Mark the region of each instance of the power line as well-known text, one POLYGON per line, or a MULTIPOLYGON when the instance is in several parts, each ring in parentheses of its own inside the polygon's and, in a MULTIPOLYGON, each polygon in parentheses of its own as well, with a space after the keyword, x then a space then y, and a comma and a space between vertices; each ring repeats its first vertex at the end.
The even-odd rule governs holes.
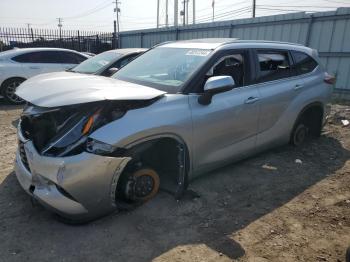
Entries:
POLYGON ((67 19, 75 19, 83 17, 88 16, 95 13, 100 11, 112 5, 112 3, 106 3, 106 0, 102 6, 101 5, 100 3, 97 7, 96 7, 89 10, 81 13, 77 15, 65 17, 63 18, 67 19))
MULTIPOLYGON (((216 15, 215 18, 218 19, 227 18, 233 16, 231 15, 236 15, 249 12, 251 11, 251 9, 250 7, 246 7, 244 8, 238 9, 234 11, 226 12, 216 15)), ((209 16, 206 18, 202 18, 204 19, 199 20, 199 22, 207 22, 211 21, 211 17, 209 16)))
MULTIPOLYGON (((247 6, 245 7, 243 7, 241 8, 228 11, 227 10, 227 8, 226 8, 219 10, 215 10, 217 11, 221 11, 226 10, 226 12, 224 12, 224 13, 228 13, 241 10, 249 7, 247 6)), ((213 15, 209 14, 205 14, 207 15, 203 15, 198 17, 199 19, 211 17, 213 15)), ((222 13, 218 12, 220 13, 217 13, 217 15, 224 14, 222 13)))
POLYGON ((265 7, 282 8, 284 7, 289 8, 323 8, 321 9, 330 8, 337 8, 339 7, 331 6, 312 6, 308 5, 310 6, 302 5, 304 6, 288 5, 256 5, 260 7, 265 7))
POLYGON ((269 8, 257 7, 257 9, 265 10, 280 11, 285 11, 289 12, 287 11, 296 12, 319 12, 316 10, 306 10, 308 11, 297 9, 283 9, 273 8, 269 8))
MULTIPOLYGON (((244 7, 239 9, 233 10, 231 10, 226 12, 220 13, 216 15, 216 18, 220 18, 219 17, 228 15, 235 14, 237 12, 238 12, 250 9, 250 7, 244 7)), ((209 16, 203 17, 202 16, 200 20, 206 19, 210 19, 211 18, 210 14, 209 16)))
MULTIPOLYGON (((217 5, 215 2, 216 7, 220 7, 221 8, 216 11, 220 11, 219 10, 221 11, 227 9, 227 7, 232 7, 233 5, 236 6, 243 4, 244 4, 248 1, 240 1, 242 2, 227 4, 229 5, 217 5)), ((195 10, 199 12, 201 11, 208 10, 208 8, 202 8, 204 9, 195 10)), ((210 11, 211 13, 211 10, 210 11)))

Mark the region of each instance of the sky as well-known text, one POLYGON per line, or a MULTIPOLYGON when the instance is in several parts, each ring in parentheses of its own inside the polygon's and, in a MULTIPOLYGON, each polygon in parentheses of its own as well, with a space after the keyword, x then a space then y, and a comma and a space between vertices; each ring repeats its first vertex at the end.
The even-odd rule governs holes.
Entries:
MULTIPOLYGON (((102 31, 109 32, 113 31, 113 20, 117 17, 114 12, 115 4, 112 0, 0 0, 0 27, 27 27, 29 23, 31 28, 44 28, 57 29, 58 22, 56 18, 63 18, 63 25, 62 29, 70 30, 102 31)), ((256 16, 262 16, 301 11, 308 11, 312 12, 333 10, 338 7, 350 7, 350 0, 256 0, 256 16)), ((121 31, 133 30, 156 27, 157 0, 118 0, 120 3, 120 27, 121 31)), ((234 19, 252 17, 252 0, 215 0, 214 9, 215 21, 230 20, 234 19)), ((196 22, 212 22, 212 4, 213 0, 196 0, 196 22)), ((165 6, 166 0, 160 0, 160 22, 161 26, 165 26, 165 6)), ((169 25, 172 25, 174 18, 173 12, 174 0, 169 0, 169 25)), ((189 23, 192 23, 192 6, 193 0, 189 0, 189 23)), ((179 0, 179 12, 182 8, 182 4, 183 0, 179 0)), ((179 17, 179 23, 183 19, 179 17)))

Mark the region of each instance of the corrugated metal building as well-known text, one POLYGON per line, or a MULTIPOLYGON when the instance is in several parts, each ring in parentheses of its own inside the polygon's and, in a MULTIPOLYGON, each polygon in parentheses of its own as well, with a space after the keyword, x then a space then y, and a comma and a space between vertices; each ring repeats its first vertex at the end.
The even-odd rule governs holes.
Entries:
POLYGON ((350 8, 339 8, 335 11, 313 13, 296 13, 279 15, 219 22, 191 25, 184 27, 141 30, 124 32, 121 33, 120 42, 122 48, 133 47, 150 47, 161 42, 197 38, 227 37, 238 38, 248 40, 267 40, 293 42, 302 44, 318 50, 323 63, 327 68, 330 73, 336 74, 337 80, 335 90, 339 95, 349 96, 350 92, 350 8))

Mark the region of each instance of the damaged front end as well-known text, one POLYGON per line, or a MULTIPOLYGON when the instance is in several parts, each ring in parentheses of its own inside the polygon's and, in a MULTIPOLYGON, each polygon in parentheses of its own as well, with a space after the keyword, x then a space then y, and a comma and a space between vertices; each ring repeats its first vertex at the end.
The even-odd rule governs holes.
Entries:
POLYGON ((20 126, 22 134, 24 138, 32 141, 36 149, 41 155, 59 157, 74 155, 78 154, 85 150, 92 153, 105 154, 112 154, 116 149, 95 141, 88 139, 89 134, 101 127, 122 117, 128 110, 146 106, 153 101, 149 101, 111 101, 97 102, 79 105, 68 106, 52 108, 43 108, 30 105, 25 108, 21 117, 20 126))
POLYGON ((109 212, 116 208, 116 193, 118 180, 124 168, 132 158, 123 154, 123 149, 89 138, 90 134, 99 128, 122 117, 129 110, 147 106, 155 101, 155 98, 150 100, 124 101, 104 101, 59 107, 45 108, 29 104, 24 110, 19 123, 18 129, 19 147, 17 152, 15 169, 18 180, 26 191, 45 206, 64 217, 76 220, 81 220, 93 218, 109 212))

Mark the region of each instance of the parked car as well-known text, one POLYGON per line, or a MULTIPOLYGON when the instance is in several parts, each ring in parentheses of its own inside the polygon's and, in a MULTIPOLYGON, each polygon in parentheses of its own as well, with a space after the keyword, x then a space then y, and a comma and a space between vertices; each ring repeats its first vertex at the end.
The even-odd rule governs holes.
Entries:
POLYGON ((1 94, 9 103, 16 104, 24 103, 22 99, 15 95, 16 88, 25 80, 33 76, 44 73, 62 71, 73 67, 90 57, 88 56, 72 50, 57 48, 26 48, 20 49, 16 48, 11 50, 0 53, 0 88, 1 94))
POLYGON ((288 143, 299 145, 309 136, 320 136, 322 127, 326 120, 334 78, 326 73, 315 50, 297 44, 229 39, 204 39, 166 43, 153 48, 129 63, 110 78, 64 72, 38 76, 30 79, 21 85, 16 94, 30 103, 22 113, 18 129, 19 145, 16 158, 15 169, 18 180, 26 192, 51 210, 72 221, 81 221, 97 217, 122 207, 146 201, 151 198, 162 188, 180 198, 186 189, 190 181, 201 174, 269 148, 288 143))
POLYGON ((93 74, 105 76, 110 76, 116 72, 119 69, 125 65, 139 55, 145 52, 148 49, 134 48, 129 48, 125 49, 119 49, 107 51, 90 58, 68 71, 80 73, 93 74))

